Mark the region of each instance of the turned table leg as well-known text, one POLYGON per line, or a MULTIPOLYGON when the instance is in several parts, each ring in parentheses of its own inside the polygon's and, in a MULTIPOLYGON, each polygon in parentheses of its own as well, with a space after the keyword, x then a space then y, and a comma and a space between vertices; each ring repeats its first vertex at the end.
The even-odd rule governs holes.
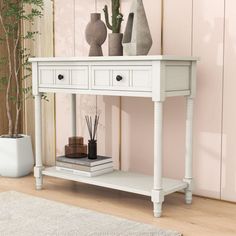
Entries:
POLYGON ((154 206, 154 216, 156 217, 160 217, 162 212, 162 204, 164 200, 164 196, 162 182, 162 147, 163 143, 162 136, 163 116, 163 102, 155 102, 154 109, 154 184, 152 192, 152 199, 154 206))
POLYGON ((76 94, 72 94, 71 97, 71 108, 72 106, 71 113, 71 124, 72 136, 74 136, 75 138, 76 134, 77 125, 76 122, 76 94))
POLYGON ((41 95, 40 93, 36 95, 35 96, 35 157, 36 157, 34 170, 34 174, 36 182, 36 189, 38 190, 42 189, 42 185, 43 181, 42 172, 43 167, 42 162, 42 134, 41 107, 41 95))
POLYGON ((185 181, 188 185, 188 186, 185 190, 185 198, 186 204, 191 204, 192 202, 192 189, 193 185, 192 168, 192 144, 193 138, 192 134, 193 126, 193 99, 190 97, 188 97, 187 100, 187 108, 186 127, 186 145, 185 162, 185 172, 184 183, 185 181))

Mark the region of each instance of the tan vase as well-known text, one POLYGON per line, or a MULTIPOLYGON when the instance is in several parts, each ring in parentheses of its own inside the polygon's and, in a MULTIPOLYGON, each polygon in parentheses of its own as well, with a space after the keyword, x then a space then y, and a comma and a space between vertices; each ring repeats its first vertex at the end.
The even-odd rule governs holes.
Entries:
POLYGON ((89 56, 103 56, 102 47, 101 47, 104 42, 105 42, 107 35, 107 30, 106 26, 102 20, 101 19, 101 14, 99 13, 91 13, 91 20, 87 26, 86 29, 85 34, 86 40, 90 46, 89 56))
POLYGON ((108 35, 109 43, 109 56, 123 56, 123 45, 122 47, 123 34, 121 33, 112 33, 108 35))

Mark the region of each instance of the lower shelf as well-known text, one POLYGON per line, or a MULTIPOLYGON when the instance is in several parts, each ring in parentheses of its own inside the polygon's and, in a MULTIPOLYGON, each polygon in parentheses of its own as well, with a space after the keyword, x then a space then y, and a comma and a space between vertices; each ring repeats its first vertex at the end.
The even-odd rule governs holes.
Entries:
MULTIPOLYGON (((153 176, 121 171, 116 170, 110 173, 95 177, 85 177, 56 170, 56 167, 50 167, 44 169, 42 173, 45 175, 65 179, 89 184, 118 190, 134 193, 147 196, 151 196, 151 192, 153 188, 153 176)), ((187 187, 187 183, 183 182, 183 181, 171 179, 163 178, 163 185, 164 195, 165 195, 181 190, 185 189, 187 187)))

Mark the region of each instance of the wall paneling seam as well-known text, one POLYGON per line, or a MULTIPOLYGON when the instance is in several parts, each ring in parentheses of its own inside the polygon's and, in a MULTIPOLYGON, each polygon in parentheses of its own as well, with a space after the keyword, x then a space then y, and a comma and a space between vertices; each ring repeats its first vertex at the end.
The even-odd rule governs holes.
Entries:
POLYGON ((73 33, 74 37, 73 38, 73 56, 75 56, 75 50, 76 52, 75 47, 75 0, 73 0, 73 33))
POLYGON ((226 27, 226 1, 228 0, 224 0, 223 17, 223 53, 222 70, 222 93, 221 110, 221 137, 220 143, 221 147, 220 148, 220 199, 222 199, 222 176, 223 154, 223 132, 224 108, 224 84, 225 76, 224 78, 225 68, 225 47, 226 27))
MULTIPOLYGON (((54 101, 53 113, 54 117, 54 135, 53 133, 54 137, 54 152, 55 154, 54 159, 56 162, 56 141, 57 133, 56 126, 57 128, 56 123, 57 122, 56 115, 56 96, 54 93, 53 97, 54 101)), ((53 57, 57 56, 56 55, 55 42, 55 0, 52 1, 53 7, 52 6, 53 22, 53 57)))
POLYGON ((163 55, 164 51, 164 0, 161 0, 161 55, 163 55))
POLYGON ((192 10, 191 8, 192 11, 191 16, 192 14, 191 21, 191 56, 193 56, 193 36, 194 28, 193 30, 194 26, 194 0, 192 0, 192 10))

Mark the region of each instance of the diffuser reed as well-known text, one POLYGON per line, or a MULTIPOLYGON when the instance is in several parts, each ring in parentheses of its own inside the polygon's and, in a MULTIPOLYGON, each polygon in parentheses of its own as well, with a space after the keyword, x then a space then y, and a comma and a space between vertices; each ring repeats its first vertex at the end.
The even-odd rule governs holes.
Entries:
POLYGON ((89 134, 90 140, 88 142, 88 158, 91 159, 97 159, 97 140, 95 138, 97 133, 97 129, 99 120, 99 115, 95 115, 94 123, 91 116, 87 116, 87 114, 85 117, 89 134))

